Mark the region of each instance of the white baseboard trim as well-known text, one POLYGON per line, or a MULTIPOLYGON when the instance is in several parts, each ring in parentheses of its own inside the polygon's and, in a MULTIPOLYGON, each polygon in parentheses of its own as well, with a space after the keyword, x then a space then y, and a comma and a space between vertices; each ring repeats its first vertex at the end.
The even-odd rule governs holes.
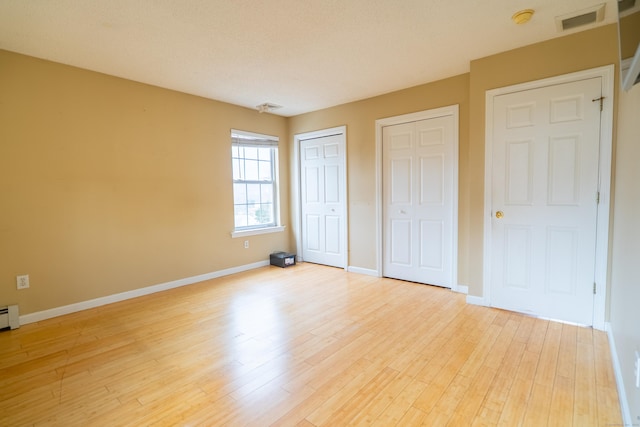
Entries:
POLYGON ((483 306, 487 306, 487 304, 484 298, 485 297, 480 297, 471 295, 467 295, 466 298, 466 302, 469 304, 483 306))
POLYGON ((607 333, 609 341, 610 350, 612 361, 620 403, 623 425, 626 426, 636 425, 632 423, 630 409, 628 404, 620 362, 618 357, 611 325, 609 322, 605 322, 605 330, 607 333))
POLYGON ((464 294, 468 294, 468 286, 459 284, 454 288, 452 289, 453 291, 464 294))
POLYGON ((269 265, 269 260, 258 262, 195 276, 150 286, 107 296, 81 302, 23 315, 19 317, 21 325, 32 323, 63 315, 97 307, 163 291, 196 283, 237 273, 269 265))
POLYGON ((350 272, 354 273, 367 275, 376 277, 380 277, 377 271, 372 269, 368 269, 352 266, 348 266, 347 271, 350 272))

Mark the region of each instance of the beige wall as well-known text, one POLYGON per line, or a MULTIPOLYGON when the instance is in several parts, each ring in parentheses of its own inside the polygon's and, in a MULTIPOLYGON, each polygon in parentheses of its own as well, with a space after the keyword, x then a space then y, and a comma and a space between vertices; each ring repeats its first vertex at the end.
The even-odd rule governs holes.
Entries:
POLYGON ((613 220, 613 243, 612 247, 610 321, 631 413, 631 422, 638 423, 640 419, 640 389, 635 387, 633 371, 634 365, 634 351, 640 352, 640 271, 638 264, 640 256, 640 85, 636 85, 628 92, 619 93, 618 123, 613 220))
MULTIPOLYGON (((0 50, 0 303, 18 303, 25 314, 263 260, 271 250, 293 250, 291 232, 250 237, 250 249, 242 249, 242 239, 231 239, 229 234, 233 226, 229 131, 233 128, 280 136, 282 222, 289 226, 289 172, 294 134, 343 125, 347 125, 350 266, 376 270, 375 233, 375 119, 456 104, 460 105, 459 284, 468 285, 472 295, 482 295, 482 244, 485 90, 618 62, 615 24, 472 61, 467 74, 288 119, 41 60, 0 50), (15 275, 31 275, 31 289, 16 291, 15 275)), ((620 96, 620 118, 613 216, 610 316, 634 421, 640 417, 640 395, 632 383, 633 351, 640 350, 639 316, 640 286, 638 279, 640 198, 638 193, 640 150, 640 87, 620 96)))
POLYGON ((620 33, 619 35, 622 40, 620 44, 621 48, 620 56, 624 59, 633 57, 640 42, 640 10, 628 15, 620 19, 620 33))
POLYGON ((228 135, 230 127, 281 136, 283 223, 289 225, 289 169, 293 162, 289 154, 294 134, 343 125, 347 126, 350 266, 373 270, 377 269, 375 239, 375 119, 457 104, 460 108, 458 283, 469 286, 471 295, 482 296, 482 264, 485 90, 618 62, 615 24, 471 61, 470 73, 288 119, 91 72, 0 51, 1 74, 0 126, 0 181, 5 209, 0 212, 0 269, 0 301, 18 302, 25 313, 258 261, 273 249, 294 249, 290 232, 252 237, 250 250, 242 250, 241 239, 230 239, 232 220, 228 135), (15 274, 31 274, 32 289, 19 292, 15 290, 15 274))
MULTIPOLYGON (((466 177, 466 167, 468 147, 469 74, 459 76, 360 101, 294 117, 290 121, 290 141, 295 134, 343 125, 347 125, 347 171, 349 208, 349 265, 360 268, 376 270, 376 257, 375 190, 376 186, 375 139, 375 120, 384 118, 451 105, 458 104, 460 117, 460 162, 461 178, 466 177)), ((467 180, 460 179, 460 235, 467 232, 466 226, 468 206, 464 195, 468 191, 467 180)), ((462 244, 466 243, 466 239, 460 238, 462 244)), ((461 250, 461 255, 466 254, 466 250, 461 250)))
POLYGON ((350 266, 376 270, 375 245, 375 119, 455 104, 460 104, 459 215, 459 229, 458 280, 460 284, 469 286, 470 295, 482 296, 484 171, 485 99, 486 90, 596 67, 617 62, 617 30, 615 24, 472 61, 469 74, 467 74, 377 97, 295 117, 290 120, 290 140, 294 134, 341 125, 347 125, 348 166, 350 266))
MULTIPOLYGON (((243 249, 243 239, 232 239, 233 219, 229 131, 234 128, 279 136, 283 142, 287 140, 287 119, 247 109, 16 54, 0 50, 0 303, 20 304, 21 315, 268 259, 268 254, 274 250, 289 250, 290 232, 250 237, 250 249, 243 249), (30 274, 31 289, 17 291, 15 282, 17 274, 30 274)), ((280 151, 281 180, 288 183, 288 145, 284 142, 280 151)), ((284 224, 289 225, 288 187, 284 184, 281 196, 284 224)))

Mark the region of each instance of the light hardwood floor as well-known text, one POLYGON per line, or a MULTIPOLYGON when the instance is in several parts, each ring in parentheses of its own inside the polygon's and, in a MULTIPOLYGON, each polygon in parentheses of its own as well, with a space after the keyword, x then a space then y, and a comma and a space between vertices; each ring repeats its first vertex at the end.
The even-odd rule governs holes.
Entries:
POLYGON ((344 425, 406 426, 475 425, 588 426, 622 424, 606 333, 542 320, 504 311, 465 304, 465 296, 440 288, 349 273, 333 268, 301 264, 291 268, 267 267, 44 321, 0 333, 0 426, 55 425, 66 426, 171 425, 339 426, 344 425))

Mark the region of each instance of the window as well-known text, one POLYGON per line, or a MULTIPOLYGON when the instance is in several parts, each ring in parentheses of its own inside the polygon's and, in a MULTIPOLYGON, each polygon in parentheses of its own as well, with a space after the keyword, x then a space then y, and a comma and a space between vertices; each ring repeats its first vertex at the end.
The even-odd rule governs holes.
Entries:
POLYGON ((237 232, 264 229, 279 226, 277 195, 277 159, 278 137, 257 134, 241 131, 231 130, 232 148, 233 182, 235 230, 237 232))

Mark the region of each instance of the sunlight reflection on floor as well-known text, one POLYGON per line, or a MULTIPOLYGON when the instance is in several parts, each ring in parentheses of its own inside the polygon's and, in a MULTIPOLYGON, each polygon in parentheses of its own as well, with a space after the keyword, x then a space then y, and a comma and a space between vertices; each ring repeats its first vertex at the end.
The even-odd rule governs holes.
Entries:
POLYGON ((287 365, 283 359, 278 357, 278 354, 286 354, 288 345, 289 335, 286 321, 274 298, 258 294, 243 294, 234 298, 229 307, 228 317, 230 337, 227 347, 230 357, 243 365, 238 367, 238 374, 244 374, 248 368, 260 366, 268 361, 273 364, 274 373, 286 373, 287 365))

